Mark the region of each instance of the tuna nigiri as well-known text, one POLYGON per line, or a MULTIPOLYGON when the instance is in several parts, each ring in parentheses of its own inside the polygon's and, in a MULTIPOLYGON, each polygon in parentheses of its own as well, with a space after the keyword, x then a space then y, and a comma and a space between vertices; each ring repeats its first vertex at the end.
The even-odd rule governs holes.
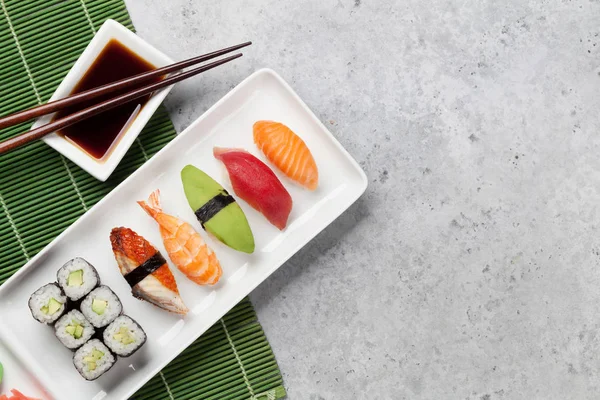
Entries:
POLYGON ((170 215, 163 213, 160 204, 159 196, 160 192, 157 190, 150 195, 148 202, 138 201, 138 203, 159 225, 163 242, 171 260, 177 267, 181 271, 190 279, 200 285, 217 283, 222 274, 222 270, 219 261, 214 253, 203 240, 199 233, 194 230, 190 224, 170 215))
POLYGON ((251 154, 242 149, 229 149, 214 147, 214 156, 223 162, 228 172, 235 193, 267 218, 269 222, 281 230, 285 228, 293 204, 291 196, 268 166, 251 154))
POLYGON ((318 183, 318 169, 314 159, 310 151, 302 139, 284 124, 278 122, 262 120, 255 123, 253 127, 253 132, 254 141, 258 147, 273 164, 291 179, 310 190, 316 190, 318 183))
POLYGON ((132 288, 132 294, 139 299, 145 300, 165 310, 180 314, 186 314, 188 310, 180 296, 175 279, 166 262, 158 250, 145 239, 129 228, 119 227, 112 230, 110 236, 112 249, 120 271, 132 288))

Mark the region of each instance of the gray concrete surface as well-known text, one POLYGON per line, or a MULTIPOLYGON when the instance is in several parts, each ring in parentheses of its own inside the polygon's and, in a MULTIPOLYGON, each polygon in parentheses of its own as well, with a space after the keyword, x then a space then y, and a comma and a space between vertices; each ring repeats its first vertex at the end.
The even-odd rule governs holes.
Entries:
POLYGON ((600 4, 599 0, 405 1, 379 0, 262 1, 127 0, 138 33, 178 60, 250 38, 255 42, 242 61, 176 88, 166 103, 180 131, 252 71, 265 66, 275 69, 292 85, 366 171, 371 185, 364 197, 251 295, 283 372, 290 399, 600 399, 600 208, 600 4))

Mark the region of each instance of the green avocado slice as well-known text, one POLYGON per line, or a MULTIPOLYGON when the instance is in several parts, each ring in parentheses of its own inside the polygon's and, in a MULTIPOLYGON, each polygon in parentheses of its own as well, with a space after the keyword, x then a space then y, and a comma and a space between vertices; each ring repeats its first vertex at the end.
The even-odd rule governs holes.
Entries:
POLYGON ((134 338, 133 338, 131 333, 130 333, 128 328, 124 326, 122 326, 117 333, 114 334, 113 337, 116 340, 125 345, 128 345, 135 342, 134 338))
POLYGON ((49 315, 53 315, 58 311, 59 311, 62 306, 62 303, 61 303, 57 300, 53 298, 49 298, 51 299, 48 301, 47 305, 41 307, 41 310, 44 314, 49 315))
MULTIPOLYGON (((236 250, 247 253, 253 253, 255 249, 255 244, 253 235, 245 215, 239 205, 234 201, 220 211, 204 224, 204 228, 222 242, 228 246, 236 250)), ((190 206, 194 212, 197 210, 218 194, 225 194, 226 192, 224 188, 207 174, 192 165, 186 165, 181 172, 181 177, 186 197, 190 206)))
POLYGON ((71 272, 68 277, 67 284, 69 286, 81 286, 83 283, 83 270, 77 270, 71 272))
POLYGON ((91 307, 94 312, 99 315, 103 315, 107 307, 108 303, 107 301, 94 298, 92 302, 92 306, 91 307))
POLYGON ((76 326, 74 333, 74 337, 77 339, 81 338, 81 337, 83 334, 84 330, 83 326, 79 325, 80 326, 76 326))
POLYGON ((77 320, 73 319, 70 324, 66 326, 65 331, 76 339, 80 339, 83 334, 84 329, 83 327, 77 320))

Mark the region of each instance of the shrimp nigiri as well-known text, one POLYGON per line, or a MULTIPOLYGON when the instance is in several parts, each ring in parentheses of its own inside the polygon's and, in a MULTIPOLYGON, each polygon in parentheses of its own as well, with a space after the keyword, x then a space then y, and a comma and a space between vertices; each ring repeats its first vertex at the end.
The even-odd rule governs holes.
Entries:
POLYGON ((202 285, 208 284, 212 285, 218 282, 222 274, 222 269, 215 254, 204 241, 198 232, 196 232, 190 224, 163 212, 160 205, 159 197, 160 191, 156 190, 150 196, 147 202, 138 201, 138 203, 159 225, 164 244, 171 261, 190 279, 196 283, 202 285))

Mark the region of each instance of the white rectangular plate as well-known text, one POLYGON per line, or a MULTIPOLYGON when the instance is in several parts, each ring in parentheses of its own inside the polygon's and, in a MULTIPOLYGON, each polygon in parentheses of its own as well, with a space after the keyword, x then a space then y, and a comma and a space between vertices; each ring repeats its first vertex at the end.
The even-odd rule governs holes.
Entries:
POLYGON ((367 180, 364 172, 285 82, 271 70, 260 70, 248 78, 223 98, 174 140, 58 237, 0 288, 0 337, 56 400, 127 399, 258 285, 359 198, 366 188, 367 180), (312 193, 296 186, 280 174, 280 178, 292 196, 294 204, 287 228, 281 232, 242 200, 238 201, 247 216, 256 240, 256 252, 251 255, 236 252, 205 235, 186 201, 180 179, 180 171, 187 164, 195 165, 219 181, 232 193, 224 168, 212 155, 213 146, 244 148, 264 160, 253 143, 252 128, 254 121, 268 119, 284 122, 302 137, 312 151, 319 168, 319 188, 312 193), (130 358, 118 360, 115 366, 98 380, 89 383, 80 377, 72 364, 70 351, 62 347, 53 334, 53 329, 33 321, 27 306, 28 297, 39 287, 55 280, 56 271, 68 260, 77 256, 85 258, 98 269, 103 282, 111 287, 122 300, 125 312, 140 323, 148 334, 148 341, 140 351, 130 358), (128 285, 118 271, 109 241, 109 231, 116 226, 127 226, 147 239, 166 255, 157 225, 136 203, 157 188, 161 190, 164 211, 190 222, 201 232, 220 259, 224 272, 221 281, 213 287, 200 287, 190 281, 171 265, 184 301, 191 312, 183 319, 132 297, 128 285))

